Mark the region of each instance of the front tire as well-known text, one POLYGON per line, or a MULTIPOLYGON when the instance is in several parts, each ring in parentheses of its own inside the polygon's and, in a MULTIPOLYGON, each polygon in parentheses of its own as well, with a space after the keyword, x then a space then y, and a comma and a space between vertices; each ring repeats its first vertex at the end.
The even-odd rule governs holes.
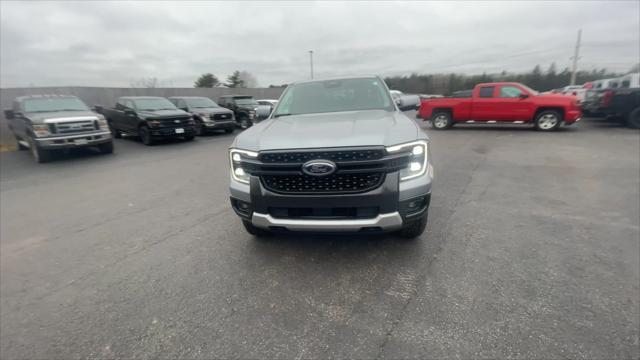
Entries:
POLYGON ((421 216, 419 220, 414 221, 404 226, 399 232, 400 236, 409 239, 413 239, 418 237, 423 234, 426 228, 427 223, 428 219, 428 210, 421 216))
POLYGON ((120 131, 115 128, 112 122, 109 122, 109 126, 112 134, 114 138, 118 139, 122 137, 120 131))
POLYGON ((190 141, 193 141, 195 137, 194 135, 188 135, 190 136, 186 136, 185 135, 184 140, 188 142, 190 141))
POLYGON ((104 154, 112 154, 114 149, 114 146, 112 141, 109 141, 111 142, 100 144, 98 145, 99 151, 104 154))
POLYGON ((250 221, 246 220, 242 220, 242 223, 246 231, 250 234, 258 238, 262 238, 267 237, 271 235, 271 232, 268 231, 254 226, 250 221))
POLYGON ((546 110, 539 113, 535 118, 534 123, 536 130, 541 131, 554 131, 558 129, 561 123, 561 118, 560 114, 556 111, 552 110, 546 110))
POLYGON ((16 136, 15 137, 17 144, 18 150, 24 151, 29 149, 30 148, 20 143, 21 140, 16 136))
POLYGON ((432 126, 433 128, 438 130, 442 130, 450 128, 453 124, 452 115, 448 112, 443 112, 438 112, 432 116, 432 126))
POLYGON ((148 128, 145 126, 141 126, 138 131, 139 136, 141 140, 144 145, 149 146, 153 145, 153 140, 148 128))
POLYGON ((627 124, 630 128, 639 129, 640 129, 640 107, 639 107, 635 109, 628 115, 627 120, 627 124))
POLYGON ((29 143, 30 145, 30 149, 35 161, 38 163, 45 163, 51 161, 52 157, 52 152, 49 150, 41 149, 41 148, 37 146, 36 142, 34 140, 30 139, 29 143))
POLYGON ((245 130, 252 126, 252 124, 248 117, 244 116, 239 119, 239 125, 242 130, 245 130))
POLYGON ((224 132, 228 134, 229 134, 233 133, 234 129, 230 128, 226 129, 224 129, 224 132))

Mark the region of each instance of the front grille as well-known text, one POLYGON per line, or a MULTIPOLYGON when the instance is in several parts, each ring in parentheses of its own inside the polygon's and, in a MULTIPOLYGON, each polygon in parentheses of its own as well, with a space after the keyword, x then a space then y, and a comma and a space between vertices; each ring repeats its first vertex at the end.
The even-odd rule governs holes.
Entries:
POLYGON ((78 133, 92 131, 99 129, 95 121, 75 121, 77 122, 72 122, 56 123, 54 129, 56 134, 63 134, 78 133))
POLYGON ((228 113, 222 113, 220 114, 215 114, 211 115, 211 119, 217 121, 233 120, 232 119, 232 114, 228 113))
POLYGON ((385 151, 382 149, 364 149, 362 150, 348 150, 326 151, 311 151, 289 152, 275 152, 262 154, 259 159, 265 163, 303 163, 310 160, 319 159, 329 160, 334 162, 376 160, 385 156, 385 151))
POLYGON ((190 118, 165 118, 163 119, 153 120, 156 121, 160 121, 161 125, 159 126, 164 127, 181 127, 189 125, 191 120, 190 118))
POLYGON ((317 177, 305 175, 262 175, 263 185, 268 189, 275 192, 286 193, 296 193, 300 194, 311 193, 315 194, 330 193, 353 193, 369 191, 379 186, 384 179, 384 173, 339 174, 334 174, 322 177, 317 177))
POLYGON ((297 195, 316 195, 358 193, 370 191, 379 187, 384 181, 387 173, 395 172, 407 167, 411 158, 411 153, 388 154, 383 147, 353 147, 351 148, 334 148, 287 151, 276 150, 260 152, 257 159, 241 159, 241 166, 248 173, 259 178, 264 188, 272 192, 297 195), (334 162, 336 167, 334 173, 322 176, 314 176, 302 172, 303 164, 312 160, 328 160, 334 162))

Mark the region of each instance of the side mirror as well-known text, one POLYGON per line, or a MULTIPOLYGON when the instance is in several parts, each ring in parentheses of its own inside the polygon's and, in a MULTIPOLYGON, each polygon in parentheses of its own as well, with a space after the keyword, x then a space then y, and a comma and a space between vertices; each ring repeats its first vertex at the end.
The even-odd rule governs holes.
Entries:
POLYGON ((256 109, 256 116, 259 118, 265 118, 269 116, 271 112, 271 107, 267 105, 259 105, 256 109))
POLYGON ((189 112, 189 109, 186 107, 182 107, 178 109, 182 110, 186 112, 189 112))
POLYGON ((528 98, 529 96, 529 94, 523 93, 522 92, 519 96, 519 98, 524 99, 528 98))
POLYGON ((13 110, 11 109, 7 109, 3 111, 6 119, 13 119, 15 118, 15 114, 13 110))
POLYGON ((419 108, 420 104, 420 99, 418 95, 402 95, 401 97, 400 95, 398 102, 398 106, 401 111, 415 110, 415 109, 419 108))
POLYGON ((128 116, 135 117, 136 115, 136 114, 133 110, 129 109, 125 109, 127 110, 124 110, 124 114, 128 116))
POLYGON ((103 108, 105 108, 101 105, 95 105, 93 109, 96 112, 102 114, 103 112, 103 108))

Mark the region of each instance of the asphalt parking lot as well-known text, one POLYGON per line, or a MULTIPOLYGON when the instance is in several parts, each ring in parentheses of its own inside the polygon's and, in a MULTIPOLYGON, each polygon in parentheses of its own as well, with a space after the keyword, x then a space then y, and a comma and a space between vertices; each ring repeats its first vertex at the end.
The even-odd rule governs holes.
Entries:
POLYGON ((393 236, 278 236, 263 242, 248 236, 228 204, 227 150, 233 135, 211 135, 189 143, 174 142, 147 147, 132 139, 118 139, 113 156, 76 152, 48 164, 36 165, 26 151, 0 154, 1 218, 0 349, 2 358, 141 357, 190 358, 639 358, 640 310, 640 132, 589 119, 556 133, 542 133, 527 129, 462 127, 440 132, 430 130, 436 177, 428 229, 420 240, 409 241, 393 236))

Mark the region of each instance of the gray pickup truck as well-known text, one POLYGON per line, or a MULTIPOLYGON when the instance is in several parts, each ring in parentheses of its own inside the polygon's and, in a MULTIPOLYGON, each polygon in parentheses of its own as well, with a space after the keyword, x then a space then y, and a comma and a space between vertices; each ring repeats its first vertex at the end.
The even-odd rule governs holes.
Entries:
POLYGON ((422 234, 426 227, 433 175, 429 138, 416 123, 399 110, 415 107, 419 101, 418 96, 403 96, 397 103, 393 100, 385 83, 377 76, 299 82, 288 86, 269 118, 237 136, 229 148, 231 205, 248 232, 255 236, 264 236, 278 231, 343 232, 379 232, 398 231, 403 237, 414 238, 422 234))
POLYGON ((36 161, 40 163, 50 161, 53 151, 61 149, 95 146, 103 153, 113 153, 113 145, 111 133, 107 122, 102 115, 94 113, 78 97, 67 95, 31 95, 15 98, 11 109, 5 110, 5 116, 9 122, 9 126, 15 137, 20 150, 30 149, 36 161))

